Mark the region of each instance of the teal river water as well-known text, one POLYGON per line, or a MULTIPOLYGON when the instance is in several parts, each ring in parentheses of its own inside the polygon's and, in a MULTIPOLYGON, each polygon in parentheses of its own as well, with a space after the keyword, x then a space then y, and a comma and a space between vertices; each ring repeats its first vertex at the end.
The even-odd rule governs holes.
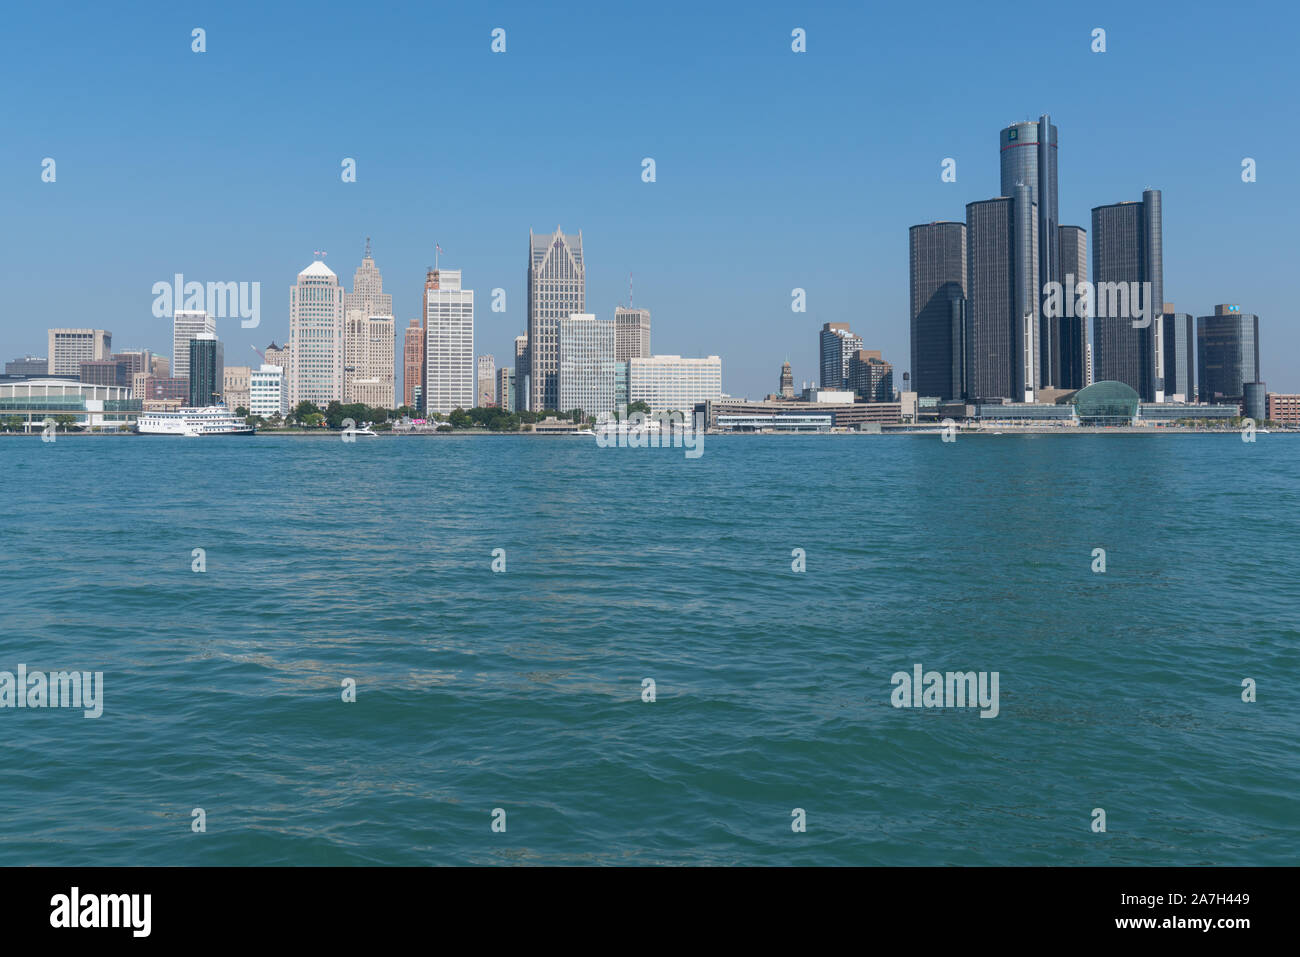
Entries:
POLYGON ((0 864, 1295 864, 1300 848, 1300 534, 1300 436, 1178 435, 887 437, 708 437, 698 460, 677 450, 597 448, 592 439, 511 437, 307 438, 266 435, 249 438, 0 438, 1 669, 103 671, 104 716, 92 720, 71 709, 0 709, 0 864), (1000 712, 891 707, 892 674, 924 669, 999 672, 1000 712), (192 808, 205 809, 207 833, 191 831, 192 808), (805 809, 807 833, 791 831, 792 809, 805 809), (1242 702, 1242 679, 1256 680, 1258 701, 1242 702), (1106 833, 1092 832, 1093 808, 1106 810, 1106 833), (791 570, 793 548, 806 550, 806 572, 791 570), (1107 572, 1091 571, 1096 547, 1106 549, 1107 572), (206 550, 206 572, 192 571, 192 549, 206 550), (356 702, 342 702, 341 682, 356 680, 356 702), (493 808, 506 811, 506 832, 492 831, 493 808), (657 701, 641 700, 645 677, 655 679, 657 701), (491 571, 496 548, 505 549, 506 571, 491 571))

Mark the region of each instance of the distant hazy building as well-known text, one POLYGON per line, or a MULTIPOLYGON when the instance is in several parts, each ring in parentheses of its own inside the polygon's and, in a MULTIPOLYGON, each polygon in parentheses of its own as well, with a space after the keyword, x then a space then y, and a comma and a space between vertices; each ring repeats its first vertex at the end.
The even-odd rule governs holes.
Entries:
POLYGON ((557 322, 559 364, 558 369, 559 404, 557 410, 564 413, 578 408, 589 416, 601 416, 614 412, 615 406, 616 322, 611 320, 600 320, 591 314, 575 314, 557 322))
POLYGON ((783 362, 780 377, 780 391, 779 393, 782 398, 794 399, 795 395, 794 383, 791 365, 788 360, 783 362))
POLYGON ((651 318, 649 309, 619 307, 615 309, 616 347, 616 361, 625 362, 632 358, 647 357, 651 355, 651 318))
POLYGON ((413 409, 422 408, 424 373, 424 353, 426 341, 420 319, 411 319, 404 333, 403 362, 403 405, 413 409))
POLYGON ((224 402, 222 391, 224 387, 224 361, 223 346, 213 333, 200 333, 189 341, 188 403, 190 407, 201 407, 224 402))
POLYGON ((923 395, 946 399, 964 396, 967 280, 967 226, 958 222, 933 222, 910 227, 909 234, 910 317, 912 389, 923 395))
POLYGON ((5 365, 5 374, 12 376, 46 377, 50 374, 48 357, 26 356, 7 361, 5 365))
POLYGON ((105 330, 89 329, 56 328, 48 330, 48 374, 54 376, 79 376, 81 362, 109 359, 111 352, 111 333, 105 330))
POLYGON ((1031 402, 1040 383, 1038 376, 1039 346, 1036 212, 1027 186, 1015 186, 1013 195, 967 204, 967 287, 969 299, 966 321, 966 395, 970 400, 1007 399, 1031 402))
POLYGON ((171 362, 169 357, 155 355, 151 357, 150 370, 153 377, 166 378, 171 376, 171 362))
POLYGON ((1265 382, 1245 382, 1243 386, 1242 414, 1258 423, 1264 421, 1267 411, 1267 390, 1265 382))
POLYGON ((496 375, 495 360, 492 354, 477 356, 477 405, 484 408, 497 405, 496 390, 496 375))
POLYGON ((675 354, 629 359, 629 403, 641 401, 647 403, 652 412, 679 411, 689 415, 697 403, 719 399, 721 395, 721 359, 716 355, 703 358, 684 358, 675 354))
POLYGON ((1174 401, 1194 402, 1196 398, 1195 379, 1196 366, 1195 353, 1195 326, 1191 314, 1176 312, 1173 304, 1165 303, 1161 318, 1162 325, 1161 334, 1164 354, 1163 361, 1166 397, 1174 401))
POLYGON ((1242 402, 1245 393, 1244 384, 1261 381, 1258 315, 1241 313, 1239 305, 1221 304, 1215 306, 1214 315, 1197 317, 1197 339, 1198 383, 1201 402, 1242 402))
POLYGON ((173 328, 172 375, 178 377, 187 377, 189 373, 190 342, 200 334, 215 334, 216 330, 215 319, 203 310, 179 310, 174 313, 173 328))
POLYGON ((367 238, 362 262, 355 272, 353 290, 344 294, 345 319, 351 314, 358 314, 363 317, 376 316, 392 316, 392 296, 383 292, 383 282, 381 273, 372 257, 369 238, 367 238))
POLYGON ((250 413, 268 419, 275 415, 286 416, 289 409, 287 380, 282 367, 267 363, 249 373, 249 401, 247 406, 250 413))
POLYGON ((515 362, 514 360, 515 404, 514 411, 522 411, 528 409, 529 385, 528 369, 529 365, 527 334, 515 336, 514 345, 515 362))
POLYGON ((849 356, 862 348, 863 340, 851 331, 849 323, 824 323, 819 335, 820 370, 822 388, 839 389, 846 387, 849 373, 849 356))
POLYGON ((529 409, 536 411, 556 408, 558 403, 558 368, 557 327, 560 320, 574 314, 585 314, 585 269, 581 231, 575 236, 565 235, 557 225, 557 231, 548 235, 530 233, 530 255, 527 282, 528 294, 527 358, 529 381, 529 409))
POLYGON ((880 351, 859 350, 850 357, 850 368, 848 380, 849 388, 862 402, 889 402, 893 400, 892 365, 884 360, 880 351))
POLYGON ((263 351, 262 355, 266 364, 278 366, 285 370, 287 376, 288 362, 288 345, 280 347, 273 340, 263 351))
POLYGON ((1090 342, 1085 347, 1085 366, 1084 371, 1085 387, 1094 384, 1093 363, 1093 348, 1090 342))
MULTIPOLYGON (((1056 337, 1059 354, 1059 375, 1055 387, 1068 390, 1084 388, 1087 383, 1085 370, 1089 342, 1088 315, 1075 315, 1058 316, 1055 326, 1056 337)), ((1059 227, 1059 273, 1065 296, 1071 295, 1069 276, 1076 285, 1087 280, 1087 234, 1083 227, 1064 225, 1059 227)), ((1077 313, 1077 309, 1068 310, 1077 313)))
POLYGON ((1034 388, 1052 388, 1060 386, 1062 354, 1059 338, 1059 320, 1043 318, 1042 305, 1046 283, 1062 281, 1060 272, 1061 254, 1058 211, 1057 128, 1051 123, 1049 115, 1043 114, 1037 122, 1014 123, 1002 130, 999 136, 1001 180, 1001 196, 1015 198, 1017 187, 1024 186, 1028 191, 1028 202, 1032 212, 1033 243, 1020 243, 1026 253, 1032 244, 1033 260, 1018 258, 1013 268, 1020 272, 1016 279, 1017 286, 1028 285, 1028 272, 1032 270, 1035 298, 1033 311, 1038 327, 1035 333, 1038 351, 1033 363, 1035 367, 1034 388))
POLYGON ((224 402, 232 412, 239 407, 249 408, 250 392, 251 366, 225 366, 223 370, 222 386, 221 391, 224 402))
POLYGON ((1145 190, 1141 202, 1125 202, 1092 208, 1092 256, 1095 378, 1099 381, 1120 381, 1137 391, 1144 402, 1160 402, 1164 394, 1163 356, 1160 317, 1163 305, 1163 267, 1161 191, 1145 190), (1133 327, 1141 307, 1147 310, 1149 325, 1133 327), (1140 302, 1132 302, 1131 290, 1138 289, 1140 302), (1118 312, 1123 315, 1103 315, 1118 312))
POLYGON ((344 378, 344 292, 334 272, 318 259, 303 270, 290 290, 289 391, 291 408, 307 400, 322 409, 332 401, 342 401, 344 378))
POLYGON ((110 359, 82 361, 79 367, 79 381, 89 384, 124 387, 130 387, 132 382, 126 362, 110 359))
POLYGON ((189 377, 150 376, 144 381, 144 390, 134 396, 146 401, 159 402, 171 402, 178 406, 188 401, 189 395, 189 377))
POLYGON ((461 270, 433 269, 426 284, 425 299, 426 331, 424 407, 426 411, 446 414, 458 409, 469 410, 475 406, 476 380, 476 360, 474 348, 474 295, 472 290, 462 289, 461 270))
POLYGON ((510 367, 502 367, 497 370, 497 393, 500 406, 506 412, 516 412, 514 368, 510 367))

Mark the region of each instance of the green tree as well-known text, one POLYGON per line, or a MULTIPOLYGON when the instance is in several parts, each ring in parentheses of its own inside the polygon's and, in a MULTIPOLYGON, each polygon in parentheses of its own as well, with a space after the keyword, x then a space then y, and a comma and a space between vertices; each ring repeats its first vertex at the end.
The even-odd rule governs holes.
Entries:
POLYGON ((321 414, 321 409, 312 402, 304 400, 295 407, 290 414, 290 418, 294 421, 304 424, 309 416, 321 414))
POLYGON ((241 405, 236 407, 235 412, 236 417, 247 417, 250 415, 249 411, 247 407, 241 405))
POLYGON ((472 427, 473 421, 469 413, 465 412, 463 409, 457 408, 451 412, 448 418, 451 427, 455 429, 464 429, 472 427))

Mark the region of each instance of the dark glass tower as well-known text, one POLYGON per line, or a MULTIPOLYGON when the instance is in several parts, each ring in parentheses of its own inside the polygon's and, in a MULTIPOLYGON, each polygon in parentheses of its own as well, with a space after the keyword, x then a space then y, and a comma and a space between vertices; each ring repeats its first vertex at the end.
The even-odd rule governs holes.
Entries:
MULTIPOLYGON (((1071 308, 1064 311, 1072 314, 1060 316, 1055 323, 1060 360, 1057 387, 1063 389, 1082 389, 1086 384, 1087 345, 1088 341, 1087 316, 1074 314, 1077 310, 1071 308)), ((1078 298, 1072 284, 1083 283, 1087 278, 1087 266, 1086 231, 1079 226, 1059 226, 1060 262, 1060 281, 1064 284, 1063 295, 1071 299, 1078 298)))
POLYGON ((1029 201, 1027 187, 1018 186, 1013 197, 1003 197, 967 204, 968 282, 969 301, 966 318, 966 373, 968 397, 973 401, 1001 398, 1024 402, 1026 388, 1033 391, 1037 361, 1036 342, 1035 248, 1034 207, 1029 201))
MULTIPOLYGON (((1043 114, 1038 121, 1015 123, 1000 132, 1001 196, 1013 198, 1017 185, 1028 187, 1030 204, 1036 204, 1036 278, 1037 302, 1034 309, 1035 317, 1043 317, 1042 304, 1046 283, 1062 281, 1058 207, 1057 128, 1051 123, 1049 115, 1043 114)), ((1037 384, 1046 387, 1059 387, 1063 374, 1061 369, 1063 358, 1058 319, 1038 318, 1040 328, 1035 332, 1039 353, 1035 358, 1037 384)))
POLYGON ((223 381, 224 377, 223 346, 212 333, 201 333, 189 341, 189 358, 190 362, 188 403, 190 407, 204 407, 222 402, 223 381))
MULTIPOLYGON (((1160 401, 1164 392, 1160 317, 1163 311, 1162 219, 1160 190, 1145 190, 1141 202, 1126 202, 1093 208, 1092 213, 1093 252, 1092 274, 1095 291, 1092 306, 1094 321, 1094 364, 1096 381, 1113 380, 1123 382, 1138 392, 1143 402, 1160 401), (1106 316, 1100 314, 1105 295, 1100 285, 1113 283, 1138 284, 1150 283, 1150 294, 1142 293, 1150 310, 1151 322, 1145 327, 1133 327, 1134 315, 1106 316)), ((1130 301, 1129 312, 1135 311, 1130 301)))
POLYGON ((967 226, 959 222, 935 222, 911 227, 909 231, 911 341, 911 387, 919 395, 950 399, 963 397, 964 350, 965 342, 963 324, 967 291, 967 226))
POLYGON ((1244 384, 1261 381, 1258 321, 1257 315, 1241 313, 1237 305, 1216 305, 1214 315, 1197 317, 1198 376, 1201 400, 1205 402, 1241 402, 1245 393, 1244 384))

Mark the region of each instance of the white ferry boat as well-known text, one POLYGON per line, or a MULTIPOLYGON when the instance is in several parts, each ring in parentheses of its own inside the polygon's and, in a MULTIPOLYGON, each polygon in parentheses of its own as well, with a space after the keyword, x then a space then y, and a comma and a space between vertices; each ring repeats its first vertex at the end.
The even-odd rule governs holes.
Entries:
POLYGON ((184 408, 174 411, 159 411, 143 412, 139 415, 136 430, 139 434, 176 435, 191 437, 213 435, 253 435, 256 429, 237 417, 224 404, 199 408, 184 408))

